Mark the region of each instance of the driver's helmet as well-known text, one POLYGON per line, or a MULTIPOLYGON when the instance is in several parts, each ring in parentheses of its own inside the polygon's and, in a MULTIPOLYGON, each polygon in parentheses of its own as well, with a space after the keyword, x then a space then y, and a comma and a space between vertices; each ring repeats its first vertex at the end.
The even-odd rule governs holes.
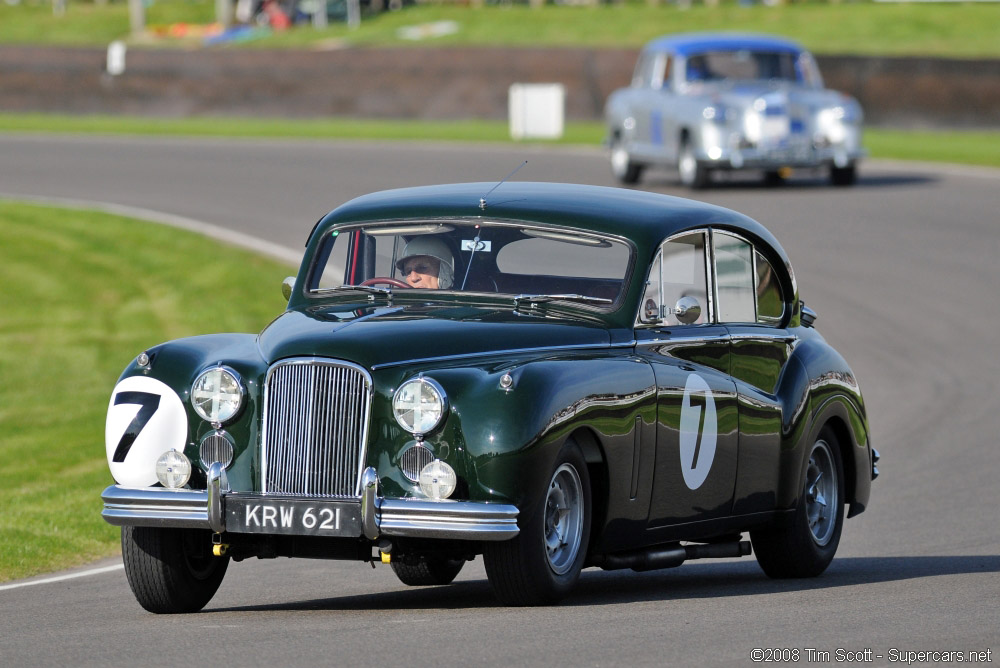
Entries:
POLYGON ((439 289, 449 289, 454 283, 454 261, 450 250, 445 242, 432 236, 425 235, 417 237, 408 242, 404 248, 402 257, 395 263, 398 271, 403 272, 403 263, 408 259, 415 256, 427 256, 432 257, 440 261, 440 266, 438 278, 439 289))

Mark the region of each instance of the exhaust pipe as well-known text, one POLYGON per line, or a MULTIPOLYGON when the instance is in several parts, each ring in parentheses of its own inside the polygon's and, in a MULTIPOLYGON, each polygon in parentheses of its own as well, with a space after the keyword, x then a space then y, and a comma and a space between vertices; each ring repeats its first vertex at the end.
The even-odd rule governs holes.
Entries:
POLYGON ((591 563, 605 570, 616 570, 630 568, 635 571, 640 572, 679 566, 687 560, 701 559, 741 557, 751 554, 751 543, 747 541, 737 541, 733 542, 687 545, 676 545, 661 546, 638 551, 614 554, 596 555, 591 563))

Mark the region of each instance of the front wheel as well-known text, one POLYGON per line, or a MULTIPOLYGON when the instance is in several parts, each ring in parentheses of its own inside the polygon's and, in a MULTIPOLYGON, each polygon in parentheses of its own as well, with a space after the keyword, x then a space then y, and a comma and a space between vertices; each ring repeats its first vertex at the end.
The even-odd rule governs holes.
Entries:
POLYGON ((465 559, 450 559, 442 557, 426 556, 421 556, 411 561, 403 560, 399 561, 393 560, 390 564, 393 571, 402 583, 409 586, 422 586, 445 585, 450 584, 464 567, 465 559))
POLYGON ((754 553, 763 571, 771 578, 797 578, 818 576, 829 566, 838 547, 844 519, 844 481, 842 460, 836 437, 830 427, 824 427, 810 449, 802 479, 802 488, 791 525, 785 528, 760 530, 751 532, 754 553))
POLYGON ((857 172, 856 165, 853 163, 847 166, 843 167, 830 166, 830 180, 832 185, 839 186, 850 186, 856 183, 857 177, 857 172))
POLYGON ((211 533, 206 530, 125 526, 122 530, 122 543, 123 561, 128 582, 137 600, 143 608, 154 613, 186 613, 199 611, 211 600, 221 584, 229 564, 229 556, 217 557, 212 554, 211 533))
POLYGON ((586 463, 577 445, 570 440, 562 448, 534 511, 527 515, 518 536, 511 540, 485 544, 484 563, 489 581, 498 599, 504 604, 521 606, 553 604, 566 596, 577 582, 585 560, 591 525, 591 487, 586 463))

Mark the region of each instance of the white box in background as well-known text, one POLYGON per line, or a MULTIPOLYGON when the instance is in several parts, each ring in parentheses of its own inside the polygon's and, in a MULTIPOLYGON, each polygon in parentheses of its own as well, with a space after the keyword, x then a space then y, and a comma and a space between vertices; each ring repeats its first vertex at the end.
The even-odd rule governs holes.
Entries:
POLYGON ((509 116, 510 134, 513 139, 557 139, 562 137, 564 129, 564 112, 565 90, 563 84, 531 84, 515 83, 509 87, 509 116))

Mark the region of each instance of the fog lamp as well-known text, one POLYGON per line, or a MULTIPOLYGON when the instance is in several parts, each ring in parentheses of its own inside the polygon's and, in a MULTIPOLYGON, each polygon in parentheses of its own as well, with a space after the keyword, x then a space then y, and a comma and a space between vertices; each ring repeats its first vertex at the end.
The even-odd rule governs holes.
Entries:
POLYGON ((431 499, 447 499, 454 491, 457 484, 457 477, 453 469, 446 463, 436 458, 435 460, 424 466, 419 475, 419 485, 423 493, 431 499))
POLYGON ((155 465, 156 478, 164 487, 172 489, 183 487, 189 480, 192 469, 190 461, 184 454, 175 450, 168 450, 159 457, 155 465))

